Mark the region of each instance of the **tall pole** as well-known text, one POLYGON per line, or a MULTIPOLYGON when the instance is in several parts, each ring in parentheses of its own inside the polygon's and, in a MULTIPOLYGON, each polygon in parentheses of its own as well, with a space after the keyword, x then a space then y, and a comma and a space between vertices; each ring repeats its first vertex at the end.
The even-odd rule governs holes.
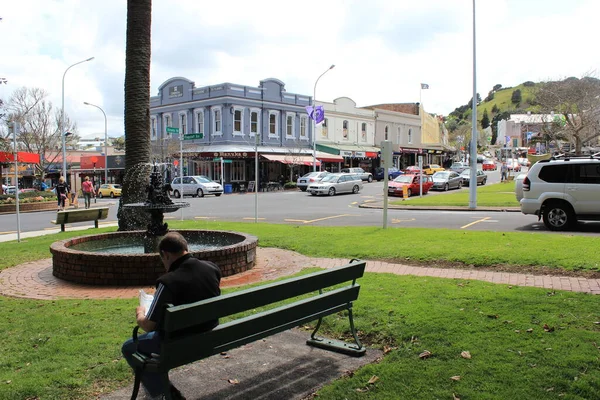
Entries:
POLYGON ((469 195, 469 209, 474 210, 477 206, 477 147, 477 100, 476 77, 476 25, 475 0, 473 0, 473 88, 472 111, 472 133, 470 151, 470 172, 469 195))
POLYGON ((20 243, 20 214, 19 195, 18 172, 18 162, 17 139, 17 131, 19 128, 19 122, 13 122, 13 131, 14 147, 14 151, 13 155, 15 164, 15 192, 16 208, 17 230, 17 239, 20 243))
POLYGON ((61 111, 62 115, 61 118, 60 131, 62 147, 62 156, 63 160, 62 171, 61 175, 65 178, 65 183, 67 183, 67 173, 66 156, 65 123, 65 109, 64 105, 65 91, 65 77, 70 68, 82 63, 90 61, 94 59, 94 56, 87 59, 76 63, 69 66, 65 71, 63 75, 62 82, 62 102, 61 111))
POLYGON ((254 219, 256 224, 258 221, 258 188, 259 180, 258 182, 259 167, 258 160, 259 162, 258 151, 259 138, 258 131, 255 135, 255 183, 254 187, 255 197, 255 212, 254 219))
POLYGON ((312 137, 313 141, 313 172, 316 172, 316 120, 315 116, 316 98, 316 92, 317 84, 321 77, 325 74, 330 70, 334 68, 335 66, 333 63, 329 68, 318 77, 316 81, 314 86, 312 106, 313 108, 313 133, 312 137))
MULTIPOLYGON (((183 137, 184 139, 183 133, 183 132, 182 128, 179 134, 180 144, 180 151, 179 170, 180 184, 181 199, 183 200, 184 196, 183 185, 183 137)), ((180 220, 183 221, 183 206, 181 209, 180 220)))
POLYGON ((86 102, 84 102, 85 105, 89 105, 90 106, 95 107, 101 111, 103 113, 104 117, 105 127, 104 131, 105 141, 105 173, 105 179, 104 183, 108 183, 108 147, 107 126, 107 118, 105 113, 103 109, 100 107, 96 105, 86 102))

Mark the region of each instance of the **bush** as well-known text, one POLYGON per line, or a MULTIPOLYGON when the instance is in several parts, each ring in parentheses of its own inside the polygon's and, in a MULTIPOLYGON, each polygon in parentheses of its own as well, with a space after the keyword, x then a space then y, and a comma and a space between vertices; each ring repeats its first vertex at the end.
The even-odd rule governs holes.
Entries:
POLYGON ((286 182, 284 186, 284 189, 296 189, 297 187, 297 186, 296 182, 286 182))
MULTIPOLYGON (((31 192, 19 193, 19 198, 21 203, 30 203, 43 202, 54 201, 55 197, 54 193, 50 192, 30 191, 31 192)), ((14 204, 16 201, 15 195, 4 195, 0 195, 0 204, 14 204)))

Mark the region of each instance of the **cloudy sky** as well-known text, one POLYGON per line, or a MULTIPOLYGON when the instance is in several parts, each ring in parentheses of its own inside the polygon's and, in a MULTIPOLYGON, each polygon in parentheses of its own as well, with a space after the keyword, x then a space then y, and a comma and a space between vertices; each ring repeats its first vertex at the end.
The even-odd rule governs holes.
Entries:
MULTIPOLYGON (((316 98, 326 102, 342 96, 352 97, 359 106, 390 102, 418 102, 421 94, 426 111, 446 115, 472 97, 472 0, 328 0, 295 2, 278 0, 153 0, 151 94, 156 95, 159 84, 174 76, 183 76, 195 82, 197 87, 225 82, 256 86, 262 78, 274 77, 284 81, 289 92, 311 95, 316 78, 332 64, 336 66, 319 81, 316 98), (420 92, 420 82, 429 84, 431 89, 420 92)), ((8 80, 8 85, 0 85, 0 98, 8 99, 12 91, 23 86, 44 88, 55 106, 60 108, 62 75, 69 65, 93 56, 94 60, 69 69, 65 82, 65 111, 78 123, 80 136, 103 136, 104 120, 100 110, 84 105, 84 101, 98 105, 107 112, 109 136, 123 135, 123 89, 125 58, 126 0, 0 0, 0 36, 1 40, 0 77, 8 80)), ((600 4, 595 0, 477 0, 477 87, 483 98, 495 84, 514 86, 528 80, 537 81, 583 75, 598 68, 600 61, 597 41, 600 36, 600 25, 597 20, 600 4)))

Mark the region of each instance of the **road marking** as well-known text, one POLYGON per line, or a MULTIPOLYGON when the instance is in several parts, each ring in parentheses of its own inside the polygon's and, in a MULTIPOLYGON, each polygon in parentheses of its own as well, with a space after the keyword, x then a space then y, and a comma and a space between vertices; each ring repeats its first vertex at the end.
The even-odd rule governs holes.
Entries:
POLYGON ((375 202, 378 200, 365 200, 364 203, 368 203, 375 202))
POLYGON ((338 215, 327 217, 311 220, 302 220, 288 219, 284 219, 284 221, 289 222, 301 222, 305 224, 326 220, 343 217, 350 216, 354 216, 350 214, 341 214, 343 215, 338 215))
MULTIPOLYGON (((243 220, 253 220, 256 218, 253 217, 244 217, 243 220)), ((265 220, 267 218, 257 218, 255 219, 261 220, 265 220)))
POLYGON ((175 219, 175 217, 174 217, 168 216, 170 217, 163 217, 163 219, 175 219))
POLYGON ((461 227, 460 229, 462 229, 467 228, 480 222, 486 221, 487 220, 491 218, 492 217, 485 217, 481 219, 480 219, 468 224, 461 227))
POLYGON ((410 218, 412 219, 391 219, 392 223, 409 222, 417 220, 414 218, 410 218))
POLYGON ((5 232, 0 232, 0 235, 6 234, 10 234, 17 233, 17 231, 7 231, 5 232))
POLYGON ((197 219, 215 219, 218 217, 207 217, 206 217, 197 216, 193 218, 197 219))

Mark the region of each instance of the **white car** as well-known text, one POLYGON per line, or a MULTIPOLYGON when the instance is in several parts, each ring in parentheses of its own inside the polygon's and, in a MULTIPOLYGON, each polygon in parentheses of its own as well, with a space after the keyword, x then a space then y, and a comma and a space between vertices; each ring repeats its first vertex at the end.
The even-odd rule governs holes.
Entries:
POLYGON ((218 197, 224 192, 222 185, 212 180, 205 176, 184 176, 181 178, 176 178, 172 180, 171 187, 173 191, 173 196, 177 198, 188 195, 195 197, 203 197, 208 194, 213 194, 218 197))
POLYGON ((310 184, 307 190, 313 196, 324 194, 331 196, 340 193, 352 193, 357 194, 362 189, 363 185, 361 177, 359 175, 348 173, 337 173, 335 174, 329 174, 323 178, 320 182, 310 184))
POLYGON ((523 197, 520 201, 522 213, 536 215, 541 219, 549 230, 558 231, 566 230, 574 226, 578 220, 600 220, 600 158, 591 158, 587 156, 545 160, 539 161, 532 166, 523 180, 522 185, 523 197))
POLYGON ((313 172, 308 173, 297 179, 297 186, 301 191, 306 191, 309 185, 309 184, 321 181, 322 177, 323 178, 330 173, 326 171, 319 171, 313 172))

